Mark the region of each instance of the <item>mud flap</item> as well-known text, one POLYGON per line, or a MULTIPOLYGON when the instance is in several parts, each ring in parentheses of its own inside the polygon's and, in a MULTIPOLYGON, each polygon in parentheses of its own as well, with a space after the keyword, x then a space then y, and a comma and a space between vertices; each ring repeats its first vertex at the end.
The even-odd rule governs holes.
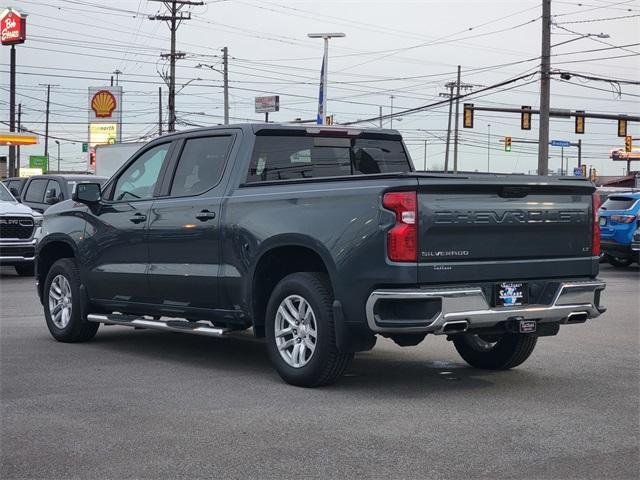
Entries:
POLYGON ((341 353, 352 353, 371 350, 374 346, 377 340, 376 336, 370 333, 364 332, 355 332, 347 326, 341 303, 335 299, 332 305, 334 322, 335 327, 336 345, 338 349, 341 353))

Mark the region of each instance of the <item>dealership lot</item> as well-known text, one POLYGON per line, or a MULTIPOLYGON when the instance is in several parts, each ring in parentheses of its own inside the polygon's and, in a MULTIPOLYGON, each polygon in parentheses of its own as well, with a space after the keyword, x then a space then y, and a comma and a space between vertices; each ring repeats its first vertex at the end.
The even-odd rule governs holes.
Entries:
POLYGON ((345 378, 332 387, 310 390, 285 385, 269 364, 262 342, 249 337, 221 339, 103 326, 93 341, 82 344, 57 344, 48 333, 31 278, 18 278, 11 268, 3 268, 0 286, 1 478, 166 478, 189 477, 262 478, 298 477, 461 478, 636 478, 639 468, 640 337, 640 268, 616 269, 604 264, 600 275, 608 284, 605 299, 607 314, 586 324, 562 327, 559 336, 541 339, 532 357, 521 367, 508 372, 486 372, 467 367, 444 337, 431 337, 417 347, 403 349, 384 339, 371 352, 358 354, 345 378))

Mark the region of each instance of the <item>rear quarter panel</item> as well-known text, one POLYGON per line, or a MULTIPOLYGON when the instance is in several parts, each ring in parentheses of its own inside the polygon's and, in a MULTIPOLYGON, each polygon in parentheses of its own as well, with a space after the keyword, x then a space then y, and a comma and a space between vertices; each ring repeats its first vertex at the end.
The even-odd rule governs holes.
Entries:
POLYGON ((228 197, 224 210, 222 239, 224 263, 221 276, 222 291, 230 305, 240 305, 246 311, 250 311, 253 271, 261 256, 275 247, 289 245, 308 247, 320 255, 326 265, 331 278, 335 296, 343 305, 348 322, 363 323, 365 314, 364 307, 371 290, 377 286, 399 284, 415 284, 417 280, 417 267, 415 263, 395 264, 386 260, 386 231, 395 223, 394 215, 381 207, 382 193, 388 189, 416 189, 416 179, 380 179, 368 178, 342 181, 307 182, 240 187, 228 197))

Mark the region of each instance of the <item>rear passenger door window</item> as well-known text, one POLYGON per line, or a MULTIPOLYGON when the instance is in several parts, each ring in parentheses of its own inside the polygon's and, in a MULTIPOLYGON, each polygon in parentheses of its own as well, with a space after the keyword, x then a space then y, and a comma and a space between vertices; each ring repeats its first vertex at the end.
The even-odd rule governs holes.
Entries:
POLYGON ((47 186, 48 180, 46 179, 35 179, 30 182, 24 195, 23 200, 27 202, 43 203, 44 194, 47 186))
POLYGON ((198 195, 210 189, 219 183, 224 169, 225 162, 231 146, 233 137, 229 135, 208 137, 192 138, 186 140, 175 171, 170 192, 170 196, 187 196, 198 195))

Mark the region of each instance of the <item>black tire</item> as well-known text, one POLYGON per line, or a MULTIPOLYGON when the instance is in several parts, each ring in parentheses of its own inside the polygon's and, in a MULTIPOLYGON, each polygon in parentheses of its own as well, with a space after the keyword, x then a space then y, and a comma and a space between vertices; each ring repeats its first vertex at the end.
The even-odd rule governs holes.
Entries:
POLYGON ((608 260, 610 264, 617 268, 625 268, 630 266, 633 262, 633 258, 620 257, 616 257, 609 255, 608 260))
POLYGON ((55 262, 47 274, 43 291, 43 300, 46 323, 51 335, 57 340, 61 342, 81 342, 89 340, 94 337, 100 324, 87 321, 84 315, 81 298, 82 293, 80 289, 81 283, 77 265, 74 259, 64 258, 55 262), (61 275, 68 283, 71 295, 70 303, 71 307, 68 323, 61 327, 54 322, 50 308, 49 296, 53 281, 61 275))
POLYGON ((523 363, 530 356, 534 349, 537 342, 537 337, 535 336, 520 334, 505 334, 490 338, 479 338, 494 345, 490 347, 481 348, 478 344, 478 335, 470 334, 456 335, 453 340, 456 349, 462 358, 470 365, 476 368, 495 370, 506 370, 517 366, 523 363))
POLYGON ((25 276, 29 277, 34 276, 35 272, 35 267, 34 263, 23 263, 21 264, 15 265, 14 267, 16 271, 19 276, 25 276))
POLYGON ((332 308, 333 296, 329 281, 326 274, 301 272, 289 275, 278 283, 271 294, 266 311, 266 322, 265 329, 268 354, 273 365, 283 380, 290 384, 303 387, 316 387, 333 383, 343 374, 353 357, 353 353, 343 354, 338 351, 335 338, 335 328, 332 308), (313 311, 316 327, 316 335, 315 347, 306 364, 297 368, 288 364, 280 353, 276 343, 275 328, 278 309, 283 301, 291 295, 302 297, 309 305, 313 311))

